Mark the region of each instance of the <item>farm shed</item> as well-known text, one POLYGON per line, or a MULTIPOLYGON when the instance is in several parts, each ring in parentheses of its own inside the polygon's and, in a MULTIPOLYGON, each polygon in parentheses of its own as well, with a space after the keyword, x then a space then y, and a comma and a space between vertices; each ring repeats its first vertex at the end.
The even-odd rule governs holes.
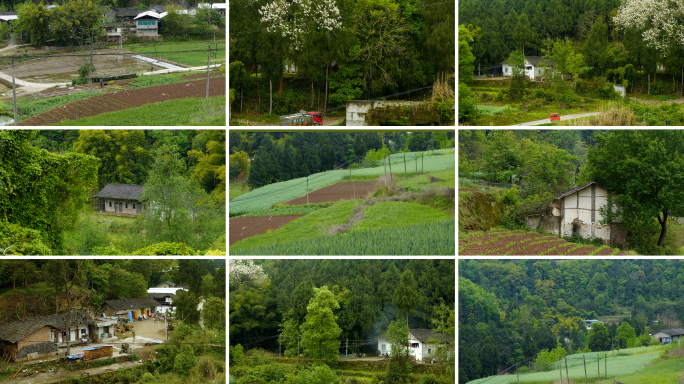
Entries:
MULTIPOLYGON (((524 75, 529 77, 530 80, 538 79, 545 75, 544 70, 544 64, 551 67, 555 66, 555 61, 550 61, 540 56, 525 56, 525 66, 524 75)), ((507 59, 502 64, 503 76, 513 76, 512 68, 507 59)))
POLYGON ((107 300, 102 304, 101 309, 108 317, 119 315, 129 316, 135 321, 141 313, 148 317, 155 312, 158 305, 157 301, 148 297, 144 298, 134 298, 114 300, 107 300))
POLYGON ((684 335, 684 329, 680 328, 676 328, 674 329, 668 329, 659 331, 651 336, 656 340, 663 344, 669 344, 675 342, 678 344, 680 344, 682 340, 682 335, 684 335))
POLYGON ((526 226, 532 229, 536 229, 541 226, 544 231, 552 233, 560 237, 578 235, 584 238, 601 238, 604 244, 615 244, 626 247, 626 233, 623 226, 618 222, 612 222, 604 225, 599 222, 605 218, 600 210, 606 206, 610 192, 606 188, 594 181, 592 181, 583 185, 567 190, 555 198, 548 209, 548 214, 531 216, 526 217, 526 226))
POLYGON ((136 216, 140 214, 144 208, 141 202, 141 198, 144 186, 140 185, 124 184, 107 184, 99 193, 89 198, 95 199, 93 205, 96 211, 107 214, 132 216, 136 216))
MULTIPOLYGON (((427 329, 409 329, 409 355, 415 357, 416 361, 421 361, 425 358, 431 357, 439 346, 444 346, 449 344, 449 342, 443 334, 434 332, 433 330, 427 329), (442 340, 442 343, 436 344, 429 343, 430 339, 442 340)), ((376 338, 378 345, 377 349, 379 354, 387 353, 391 355, 391 346, 387 338, 387 334, 386 332, 376 338)), ((453 353, 453 348, 448 349, 453 353)))

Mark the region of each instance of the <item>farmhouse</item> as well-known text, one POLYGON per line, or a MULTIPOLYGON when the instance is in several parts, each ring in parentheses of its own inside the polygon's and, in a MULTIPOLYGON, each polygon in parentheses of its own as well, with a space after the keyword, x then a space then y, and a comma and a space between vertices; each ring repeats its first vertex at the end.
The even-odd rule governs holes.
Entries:
MULTIPOLYGON (((449 344, 449 340, 447 340, 443 334, 437 333, 429 329, 409 329, 409 355, 414 357, 419 362, 423 361, 424 358, 428 358, 435 354, 438 347, 444 347, 449 344), (442 342, 438 344, 430 343, 430 341, 438 340, 442 342)), ((376 338, 378 345, 377 349, 379 354, 391 354, 391 346, 387 338, 387 334, 386 332, 376 338)))
POLYGON ((557 196, 548 209, 549 214, 530 216, 526 217, 526 226, 532 229, 542 227, 544 231, 555 234, 560 237, 576 235, 586 238, 601 238, 604 244, 617 244, 626 247, 626 233, 623 226, 618 222, 603 224, 599 223, 605 218, 600 210, 606 206, 610 192, 604 187, 594 181, 568 190, 557 196))
POLYGON ((663 344, 669 344, 675 342, 678 344, 680 344, 682 340, 681 338, 684 333, 684 329, 680 328, 676 328, 674 329, 670 329, 662 330, 652 335, 652 337, 656 340, 663 344))
POLYGON ((155 300, 148 297, 142 298, 134 298, 105 301, 100 308, 107 317, 116 316, 127 316, 132 321, 138 320, 139 316, 144 315, 148 317, 152 314, 156 312, 156 307, 160 304, 155 300))
POLYGON ((176 288, 177 286, 176 284, 170 281, 164 281, 153 288, 176 288))
MULTIPOLYGON (((551 66, 551 67, 556 66, 554 62, 544 58, 540 56, 525 56, 525 68, 524 72, 525 76, 528 76, 530 80, 538 79, 545 75, 544 70, 544 66, 548 67, 551 66)), ((506 59, 502 64, 503 76, 512 76, 513 72, 512 67, 506 59)))
POLYGON ((591 330, 593 324, 599 323, 603 324, 604 323, 598 320, 582 320, 584 323, 587 330, 591 330))
POLYGON ((136 22, 136 31, 137 35, 154 36, 158 36, 159 25, 159 21, 162 17, 161 15, 153 11, 147 11, 137 15, 134 19, 136 22))
POLYGON ((141 202, 141 198, 144 186, 140 185, 120 184, 107 184, 97 195, 90 197, 94 199, 94 208, 101 213, 109 214, 135 216, 139 215, 143 209, 143 205, 141 202))
MULTIPOLYGON (((157 312, 163 313, 167 312, 170 308, 174 306, 173 302, 176 298, 176 294, 178 290, 188 290, 184 287, 179 285, 172 288, 156 288, 158 287, 148 289, 148 297, 157 301, 158 305, 157 308, 157 312)), ((163 283, 159 285, 165 285, 163 283)), ((167 283, 174 284, 169 282, 167 283)))
POLYGON ((58 352, 58 345, 77 341, 83 338, 90 339, 96 324, 88 313, 80 311, 73 311, 69 314, 58 314, 24 319, 0 326, 0 354, 3 358, 18 361, 46 356, 58 352))

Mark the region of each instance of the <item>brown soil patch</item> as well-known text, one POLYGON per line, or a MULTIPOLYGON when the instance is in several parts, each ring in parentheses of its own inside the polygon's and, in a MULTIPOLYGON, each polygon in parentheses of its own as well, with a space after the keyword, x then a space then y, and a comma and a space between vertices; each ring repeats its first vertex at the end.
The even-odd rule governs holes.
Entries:
POLYGON ((529 234, 524 233, 513 236, 509 236, 503 237, 489 244, 477 244, 467 247, 460 255, 482 255, 486 253, 489 255, 499 255, 509 251, 511 247, 503 249, 506 245, 523 240, 528 240, 523 243, 524 245, 528 242, 534 242, 534 239, 540 239, 545 236, 538 234, 529 234), (501 253, 487 253, 495 250, 501 253))
POLYGON ((559 246, 565 242, 564 240, 552 240, 547 242, 531 245, 529 244, 535 241, 524 243, 516 248, 514 252, 507 251, 508 255, 523 255, 521 256, 530 255, 539 255, 549 249, 553 247, 559 246))
POLYGON ((260 217, 237 217, 229 219, 229 246, 239 241, 249 237, 265 233, 269 229, 273 231, 278 229, 291 221, 303 216, 305 215, 282 215, 280 216, 272 216, 270 220, 268 216, 260 217))
MULTIPOLYGON (((338 183, 309 192, 309 203, 335 202, 341 199, 346 200, 354 199, 354 187, 355 189, 357 199, 365 198, 375 192, 378 188, 376 182, 370 181, 366 182, 353 182, 354 186, 349 182, 338 183)), ((302 205, 307 204, 307 198, 305 194, 304 196, 285 202, 286 204, 293 205, 302 205)))
MULTIPOLYGON (((86 98, 71 102, 42 113, 20 122, 21 126, 38 126, 61 121, 65 119, 73 119, 97 115, 103 113, 137 107, 147 104, 177 99, 195 97, 204 98, 206 94, 206 80, 200 80, 189 82, 177 83, 130 90, 91 97, 86 98), (65 116, 61 111, 69 111, 71 115, 65 116)), ((210 96, 225 95, 225 77, 210 78, 210 96)))
POLYGON ((566 253, 566 255, 588 255, 593 251, 597 249, 597 247, 591 246, 582 246, 570 252, 566 253))

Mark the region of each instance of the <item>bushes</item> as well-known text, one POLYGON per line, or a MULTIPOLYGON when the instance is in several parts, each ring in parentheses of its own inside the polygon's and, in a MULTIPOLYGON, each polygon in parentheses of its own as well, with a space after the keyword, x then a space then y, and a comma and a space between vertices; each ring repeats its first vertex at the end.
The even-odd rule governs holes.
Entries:
POLYGON ((207 357, 201 357, 198 363, 198 373, 202 376, 210 380, 212 380, 216 377, 217 373, 217 369, 213 362, 207 357))

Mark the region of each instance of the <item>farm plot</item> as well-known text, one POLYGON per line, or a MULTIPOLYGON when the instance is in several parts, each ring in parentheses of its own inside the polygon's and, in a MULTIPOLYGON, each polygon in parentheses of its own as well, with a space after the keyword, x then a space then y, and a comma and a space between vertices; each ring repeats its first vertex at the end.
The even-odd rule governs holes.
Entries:
POLYGON ((267 233, 267 230, 275 231, 284 225, 304 215, 280 215, 282 216, 262 217, 238 217, 230 219, 229 241, 229 245, 253 236, 267 233))
MULTIPOLYGON (((206 96, 206 80, 162 85, 114 93, 81 99, 59 106, 20 122, 21 126, 35 126, 53 124, 66 120, 71 120, 130 108, 139 107, 146 104, 178 99, 206 96)), ((210 96, 225 95, 225 77, 210 78, 210 96)))
POLYGON ((625 255, 625 253, 607 246, 600 247, 568 242, 555 236, 519 231, 495 229, 484 232, 472 232, 459 239, 459 255, 555 255, 559 256, 568 255, 625 255))
MULTIPOLYGON (((342 183, 338 183, 309 192, 308 203, 317 203, 332 202, 340 200, 347 200, 365 198, 369 196, 379 188, 376 182, 354 182, 352 186, 352 182, 344 182, 342 183)), ((307 196, 303 196, 286 202, 286 204, 293 205, 302 205, 307 204, 307 196)))

